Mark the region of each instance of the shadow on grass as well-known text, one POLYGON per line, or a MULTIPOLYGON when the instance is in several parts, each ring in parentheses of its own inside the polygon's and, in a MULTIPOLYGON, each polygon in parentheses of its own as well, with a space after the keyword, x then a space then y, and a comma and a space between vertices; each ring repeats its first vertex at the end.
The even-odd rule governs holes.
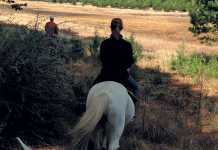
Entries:
MULTIPOLYGON (((145 140, 150 144, 157 144, 161 147, 162 144, 164 144, 178 148, 187 149, 203 149, 209 149, 214 150, 217 145, 218 139, 215 135, 217 135, 217 128, 208 128, 210 122, 204 122, 210 117, 210 113, 216 114, 216 103, 218 99, 218 96, 209 96, 205 95, 204 91, 201 91, 200 85, 192 85, 181 79, 177 74, 173 74, 162 72, 157 68, 151 68, 142 69, 136 66, 133 68, 133 74, 138 81, 139 81, 144 93, 144 97, 138 110, 137 115, 137 119, 127 129, 123 143, 123 147, 130 150, 137 149, 143 149, 143 144, 136 141, 128 145, 124 144, 130 137, 138 139, 138 141, 145 140), (207 133, 201 132, 206 130, 207 133), (203 143, 202 141, 207 141, 203 143)), ((152 145, 149 149, 156 149, 152 145)), ((165 148, 167 149, 173 149, 172 148, 165 148)))

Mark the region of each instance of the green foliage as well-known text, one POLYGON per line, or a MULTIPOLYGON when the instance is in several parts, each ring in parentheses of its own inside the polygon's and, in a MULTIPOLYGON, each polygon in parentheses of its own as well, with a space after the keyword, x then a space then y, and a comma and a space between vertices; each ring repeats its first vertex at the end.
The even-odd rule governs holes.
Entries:
POLYGON ((194 78, 196 78, 201 73, 210 78, 218 78, 218 56, 209 55, 203 54, 193 54, 189 56, 186 56, 183 51, 178 51, 177 56, 173 59, 171 63, 171 67, 173 70, 177 70, 180 74, 181 73, 185 75, 189 75, 194 78))
MULTIPOLYGON (((43 143, 50 143, 64 139, 66 129, 63 122, 72 121, 73 117, 72 111, 75 104, 75 98, 72 86, 73 82, 72 75, 65 67, 65 55, 68 50, 64 46, 67 40, 56 38, 52 39, 37 31, 30 30, 26 27, 1 27, 0 34, 0 112, 0 149, 11 149, 3 144, 8 143, 8 140, 17 136, 30 140, 32 139, 35 143, 30 144, 43 143)), ((12 146, 11 142, 8 146, 12 146)))
POLYGON ((164 10, 168 11, 172 10, 187 11, 191 10, 195 5, 195 0, 45 0, 43 1, 61 2, 67 2, 75 4, 77 2, 81 2, 84 4, 91 4, 97 6, 104 7, 108 6, 122 8, 134 8, 143 9, 151 7, 158 10, 164 10))
POLYGON ((98 56, 99 56, 100 45, 103 40, 102 38, 97 35, 97 33, 95 33, 95 36, 91 39, 90 48, 91 55, 95 57, 98 56))
POLYGON ((213 32, 217 32, 218 30, 218 0, 198 0, 198 7, 192 11, 191 12, 191 22, 193 25, 192 29, 191 29, 194 33, 198 34, 203 33, 213 32))
POLYGON ((141 58, 142 58, 142 54, 143 48, 135 39, 133 35, 132 35, 128 38, 125 39, 130 42, 132 46, 134 59, 137 61, 138 60, 141 58))

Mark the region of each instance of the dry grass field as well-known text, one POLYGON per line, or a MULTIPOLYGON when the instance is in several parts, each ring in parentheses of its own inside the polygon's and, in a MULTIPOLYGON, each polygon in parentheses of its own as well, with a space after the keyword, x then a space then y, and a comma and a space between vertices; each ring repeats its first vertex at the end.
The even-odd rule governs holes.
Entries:
MULTIPOLYGON (((133 34, 137 40, 143 47, 146 51, 154 53, 157 59, 155 65, 161 64, 163 68, 163 63, 166 64, 166 59, 170 57, 178 48, 180 46, 184 44, 188 52, 199 51, 210 53, 215 53, 218 48, 218 44, 214 44, 213 46, 208 46, 200 43, 198 39, 189 31, 190 23, 190 19, 187 13, 175 12, 157 12, 150 10, 132 10, 128 9, 106 8, 99 8, 92 6, 81 6, 79 5, 75 6, 68 4, 56 4, 44 2, 34 2, 28 1, 28 7, 19 12, 11 10, 9 6, 1 2, 0 9, 1 10, 0 17, 0 21, 9 22, 21 25, 32 25, 34 28, 38 13, 38 21, 37 28, 43 30, 45 22, 48 20, 49 16, 55 16, 55 20, 59 26, 59 28, 69 35, 78 35, 84 37, 94 36, 96 32, 100 36, 109 36, 110 32, 109 26, 112 18, 117 17, 121 17, 124 22, 124 36, 129 36, 133 34)), ((24 3, 27 1, 18 1, 18 3, 24 3)))
POLYGON ((18 1, 18 3, 28 3, 28 7, 23 10, 19 12, 11 10, 9 6, 1 2, 0 8, 1 12, 0 17, 0 21, 8 22, 12 22, 16 24, 27 25, 34 24, 38 13, 38 22, 37 27, 43 30, 45 22, 48 20, 49 16, 54 16, 57 23, 60 29, 67 31, 69 35, 78 35, 84 37, 94 36, 97 31, 97 34, 104 37, 109 36, 110 32, 109 26, 112 18, 117 17, 121 17, 124 22, 124 36, 128 36, 133 34, 138 41, 143 47, 147 51, 151 51, 155 53, 159 54, 163 57, 165 56, 167 57, 178 49, 179 46, 183 44, 185 45, 187 51, 201 51, 205 52, 210 53, 216 52, 218 48, 218 44, 214 44, 213 46, 208 46, 200 43, 198 39, 189 31, 190 23, 190 19, 187 13, 175 12, 158 12, 150 10, 134 10, 128 9, 106 8, 100 8, 92 6, 81 6, 79 5, 75 6, 68 4, 56 4, 44 2, 18 1))

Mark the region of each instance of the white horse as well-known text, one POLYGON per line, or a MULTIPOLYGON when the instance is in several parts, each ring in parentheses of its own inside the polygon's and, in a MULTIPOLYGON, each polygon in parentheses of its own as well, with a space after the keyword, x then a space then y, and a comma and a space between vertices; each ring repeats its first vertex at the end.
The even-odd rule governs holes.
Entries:
POLYGON ((107 121, 105 127, 106 134, 104 138, 104 147, 109 150, 117 150, 119 147, 119 141, 124 130, 124 126, 128 123, 134 118, 135 114, 135 108, 134 104, 125 87, 119 83, 111 81, 107 81, 96 84, 90 90, 88 94, 86 106, 86 111, 78 123, 73 130, 72 134, 73 138, 73 141, 70 148, 74 150, 77 149, 81 150, 82 149, 87 149, 87 137, 89 140, 89 135, 92 134, 101 118, 105 116, 107 121), (75 148, 75 145, 82 145, 85 147, 86 148, 75 148), (85 139, 86 147, 82 141, 85 139))

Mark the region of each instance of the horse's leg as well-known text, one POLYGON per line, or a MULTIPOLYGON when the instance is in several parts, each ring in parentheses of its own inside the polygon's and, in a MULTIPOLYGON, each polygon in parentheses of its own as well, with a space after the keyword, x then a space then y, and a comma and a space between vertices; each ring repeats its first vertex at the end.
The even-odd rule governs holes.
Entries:
POLYGON ((108 146, 108 150, 117 150, 119 147, 119 141, 123 132, 125 124, 125 115, 124 111, 120 110, 113 112, 110 114, 109 113, 108 119, 107 134, 108 146))

